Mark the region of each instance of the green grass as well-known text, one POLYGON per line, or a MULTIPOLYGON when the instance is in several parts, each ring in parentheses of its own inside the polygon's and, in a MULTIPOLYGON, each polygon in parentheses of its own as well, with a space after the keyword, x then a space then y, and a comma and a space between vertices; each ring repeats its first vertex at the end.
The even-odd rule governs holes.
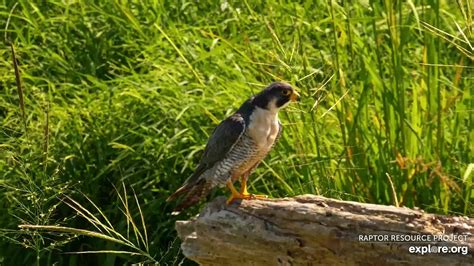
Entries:
MULTIPOLYGON (((246 99, 274 80, 284 80, 295 86, 303 96, 301 103, 288 107, 280 116, 284 126, 283 137, 272 153, 250 178, 251 191, 281 197, 309 193, 348 200, 422 208, 432 213, 474 215, 473 157, 474 119, 474 74, 473 6, 471 1, 359 1, 351 4, 337 1, 309 1, 299 4, 276 1, 136 1, 4 1, 0 2, 0 70, 0 213, 0 264, 11 265, 31 264, 104 265, 157 261, 161 264, 178 264, 183 260, 174 228, 175 219, 185 219, 198 212, 198 206, 177 217, 171 216, 172 205, 164 201, 193 171, 209 135, 220 120, 233 112, 246 99), (15 48, 22 88, 19 94, 10 44, 15 48), (88 251, 110 251, 92 255, 88 251)), ((212 195, 225 193, 220 189, 212 195)))

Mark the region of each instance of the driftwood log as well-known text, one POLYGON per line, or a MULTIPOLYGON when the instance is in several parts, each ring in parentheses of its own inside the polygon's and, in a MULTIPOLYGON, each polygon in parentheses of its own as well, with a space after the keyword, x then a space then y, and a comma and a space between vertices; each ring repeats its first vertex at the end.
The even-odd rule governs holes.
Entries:
POLYGON ((221 197, 208 204, 198 216, 188 221, 177 221, 176 228, 182 243, 181 248, 186 257, 203 265, 416 265, 474 265, 474 219, 466 217, 453 217, 429 214, 413 209, 336 200, 314 195, 304 195, 291 198, 259 200, 246 200, 226 206, 225 199, 221 197), (451 250, 458 250, 456 254, 428 253, 428 244, 432 249, 445 246, 451 250))

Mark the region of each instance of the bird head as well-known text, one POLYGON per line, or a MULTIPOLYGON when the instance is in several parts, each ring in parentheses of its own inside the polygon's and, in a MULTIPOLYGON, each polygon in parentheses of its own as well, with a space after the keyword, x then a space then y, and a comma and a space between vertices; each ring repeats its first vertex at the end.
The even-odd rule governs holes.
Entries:
POLYGON ((300 97, 298 93, 288 84, 281 82, 274 82, 261 91, 261 92, 254 97, 253 102, 258 107, 271 111, 277 111, 282 108, 286 106, 291 102, 297 101, 300 97))

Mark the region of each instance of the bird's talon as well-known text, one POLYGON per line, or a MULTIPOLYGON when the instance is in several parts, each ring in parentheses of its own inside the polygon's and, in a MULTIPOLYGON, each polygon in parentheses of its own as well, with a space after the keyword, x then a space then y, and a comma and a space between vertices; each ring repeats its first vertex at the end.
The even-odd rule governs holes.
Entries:
POLYGON ((259 199, 265 199, 269 197, 267 195, 253 194, 248 193, 246 194, 242 194, 242 199, 252 200, 259 199))
POLYGON ((232 204, 235 199, 236 198, 231 197, 226 200, 226 205, 228 205, 232 204))
POLYGON ((251 197, 252 195, 252 199, 266 199, 269 197, 266 195, 260 195, 252 194, 251 197))
POLYGON ((233 203, 234 201, 239 199, 242 200, 250 200, 263 199, 267 199, 268 197, 267 195, 263 195, 253 194, 248 193, 246 194, 233 194, 226 200, 226 204, 229 205, 233 203))

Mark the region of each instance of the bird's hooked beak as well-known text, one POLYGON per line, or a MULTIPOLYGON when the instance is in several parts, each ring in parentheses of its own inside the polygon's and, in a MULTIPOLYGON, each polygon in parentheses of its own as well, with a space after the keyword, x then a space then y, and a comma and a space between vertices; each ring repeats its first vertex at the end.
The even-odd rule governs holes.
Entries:
POLYGON ((290 100, 293 102, 295 102, 300 100, 300 95, 301 94, 297 93, 294 89, 290 97, 290 100))

